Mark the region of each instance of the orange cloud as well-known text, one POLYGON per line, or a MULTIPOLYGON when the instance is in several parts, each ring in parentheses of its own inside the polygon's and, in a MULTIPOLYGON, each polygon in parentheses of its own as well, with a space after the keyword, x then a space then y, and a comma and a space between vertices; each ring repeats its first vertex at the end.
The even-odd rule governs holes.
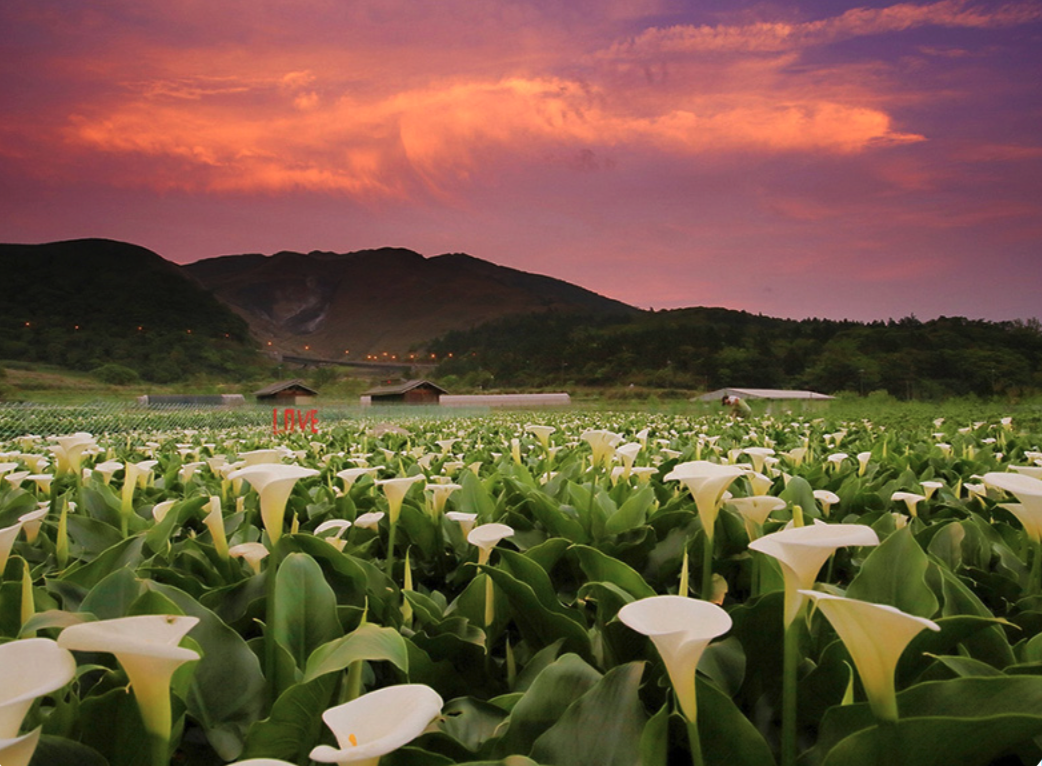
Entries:
POLYGON ((879 109, 807 97, 788 96, 780 101, 759 93, 699 96, 645 104, 638 113, 619 107, 619 96, 581 82, 552 77, 510 78, 494 82, 467 80, 440 83, 370 100, 347 97, 323 99, 310 87, 321 85, 317 78, 296 73, 268 82, 227 78, 154 82, 103 114, 78 114, 67 133, 70 142, 92 151, 174 160, 165 179, 161 167, 148 177, 162 187, 220 190, 274 190, 299 188, 359 195, 402 196, 418 181, 435 191, 472 176, 490 163, 539 162, 551 150, 648 148, 682 157, 709 152, 855 152, 882 144, 915 141, 922 137, 893 131, 889 116, 879 109))

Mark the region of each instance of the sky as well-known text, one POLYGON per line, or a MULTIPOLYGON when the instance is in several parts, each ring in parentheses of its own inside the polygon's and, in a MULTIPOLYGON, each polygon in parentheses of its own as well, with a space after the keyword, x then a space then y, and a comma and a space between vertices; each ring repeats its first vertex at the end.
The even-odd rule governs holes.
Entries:
POLYGON ((962 316, 1000 321, 1042 315, 1042 0, 951 0, 854 3, 840 0, 117 0, 3 0, 0 17, 0 242, 35 243, 95 236, 133 242, 179 264, 225 254, 405 247, 429 256, 460 251, 501 265, 556 277, 641 308, 720 306, 778 317, 876 320, 962 316))

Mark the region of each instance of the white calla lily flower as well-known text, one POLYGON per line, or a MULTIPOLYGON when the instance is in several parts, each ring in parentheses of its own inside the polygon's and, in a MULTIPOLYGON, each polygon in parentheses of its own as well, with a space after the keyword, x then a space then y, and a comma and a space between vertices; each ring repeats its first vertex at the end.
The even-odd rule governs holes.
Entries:
POLYGON ((682 712, 691 723, 696 721, 697 705, 695 687, 695 672, 702 654, 712 639, 729 631, 733 622, 725 610, 715 604, 682 596, 665 595, 646 598, 626 604, 618 611, 618 618, 630 628, 651 638, 664 662, 682 712))
POLYGON ((273 546, 282 535, 286 506, 293 489, 298 480, 320 475, 318 470, 295 465, 276 463, 262 463, 248 466, 232 472, 227 477, 232 480, 245 479, 258 492, 260 499, 260 507, 262 522, 273 546))
POLYGON ((868 526, 849 524, 816 524, 811 526, 794 527, 775 532, 750 542, 749 548, 773 557, 781 564, 784 580, 784 624, 787 628, 796 617, 805 601, 800 591, 812 589, 818 573, 825 562, 838 548, 848 546, 872 546, 880 544, 876 532, 868 526))
POLYGON ((801 590, 801 595, 811 598, 833 626, 854 661, 873 712, 879 719, 892 721, 898 718, 895 684, 895 672, 898 661, 910 641, 924 629, 939 631, 940 627, 931 620, 906 613, 892 606, 871 603, 810 590, 801 590))
POLYGON ((479 565, 487 562, 492 550, 499 541, 514 534, 515 530, 507 525, 499 523, 490 523, 475 527, 467 534, 467 541, 479 548, 479 565))
MULTIPOLYGON (((0 689, 0 740, 12 740, 17 737, 22 722, 36 698, 60 689, 74 678, 77 664, 71 653, 52 640, 44 638, 30 638, 10 642, 0 645, 0 677, 4 678, 0 689)), ((7 759, 0 761, 6 765, 7 759)))
POLYGON ((146 730, 164 742, 169 740, 172 722, 170 690, 171 679, 176 669, 187 662, 199 659, 198 652, 177 645, 199 621, 198 617, 178 615, 140 615, 78 624, 65 628, 58 637, 58 644, 65 649, 88 652, 105 652, 114 654, 126 673, 138 704, 146 730))
POLYGON ((38 727, 31 732, 22 736, 9 739, 0 739, 0 764, 7 766, 28 766, 36 749, 43 727, 38 727))
POLYGON ((231 547, 228 552, 230 557, 237 558, 243 558, 254 572, 256 574, 260 573, 261 562, 269 553, 268 549, 260 543, 254 542, 245 542, 231 547))
POLYGON ((375 483, 383 490, 388 502, 388 512, 389 520, 392 525, 397 522, 405 496, 412 486, 425 478, 421 475, 379 480, 375 483))
POLYGON ((419 736, 440 713, 444 703, 440 695, 428 686, 421 684, 403 684, 372 691, 344 704, 326 710, 322 715, 323 720, 335 735, 339 748, 321 744, 311 751, 310 758, 318 763, 355 764, 362 766, 376 766, 381 756, 391 753, 419 736))
POLYGON ((708 538, 712 541, 715 524, 724 492, 733 481, 745 472, 741 467, 700 460, 677 464, 672 471, 663 478, 667 481, 678 480, 687 487, 694 499, 703 528, 708 538))
POLYGON ((1022 524, 1029 537, 1037 544, 1042 543, 1042 480, 1020 473, 1009 473, 994 472, 983 475, 985 485, 999 489, 1014 495, 1018 500, 1019 504, 1004 504, 1003 507, 1013 513, 1022 524))

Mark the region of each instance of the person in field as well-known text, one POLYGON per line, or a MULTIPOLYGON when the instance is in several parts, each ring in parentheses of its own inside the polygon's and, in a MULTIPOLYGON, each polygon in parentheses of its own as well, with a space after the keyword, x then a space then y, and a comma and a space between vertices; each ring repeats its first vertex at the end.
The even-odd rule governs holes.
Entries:
POLYGON ((732 418, 739 419, 744 418, 752 413, 750 406, 738 396, 733 396, 724 395, 722 399, 722 405, 730 407, 732 418))

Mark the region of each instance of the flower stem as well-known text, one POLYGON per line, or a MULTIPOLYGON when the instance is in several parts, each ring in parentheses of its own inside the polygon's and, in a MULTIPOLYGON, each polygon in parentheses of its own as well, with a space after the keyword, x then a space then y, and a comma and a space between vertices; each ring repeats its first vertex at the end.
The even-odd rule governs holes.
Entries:
POLYGON ((703 755, 697 721, 688 721, 686 725, 688 736, 690 753, 691 753, 692 766, 704 766, 703 755))
POLYGON ((393 579, 393 572, 395 560, 394 550, 396 537, 397 526, 396 522, 391 522, 389 528, 389 532, 386 556, 385 561, 385 572, 389 578, 393 579))
POLYGON ((785 628, 784 641, 783 675, 781 758, 781 766, 795 766, 797 755, 797 667, 799 663, 799 614, 793 622, 785 628))
POLYGON ((1031 547, 1033 553, 1033 557, 1030 582, 1028 586, 1028 594, 1038 594, 1042 588, 1042 542, 1034 542, 1031 547))
POLYGON ((148 735, 150 754, 151 760, 150 759, 151 766, 169 766, 170 760, 170 747, 168 739, 158 735, 153 732, 149 732, 148 735))
POLYGON ((711 535, 707 534, 705 537, 701 589, 700 594, 702 599, 708 601, 712 598, 712 563, 714 545, 711 535))

